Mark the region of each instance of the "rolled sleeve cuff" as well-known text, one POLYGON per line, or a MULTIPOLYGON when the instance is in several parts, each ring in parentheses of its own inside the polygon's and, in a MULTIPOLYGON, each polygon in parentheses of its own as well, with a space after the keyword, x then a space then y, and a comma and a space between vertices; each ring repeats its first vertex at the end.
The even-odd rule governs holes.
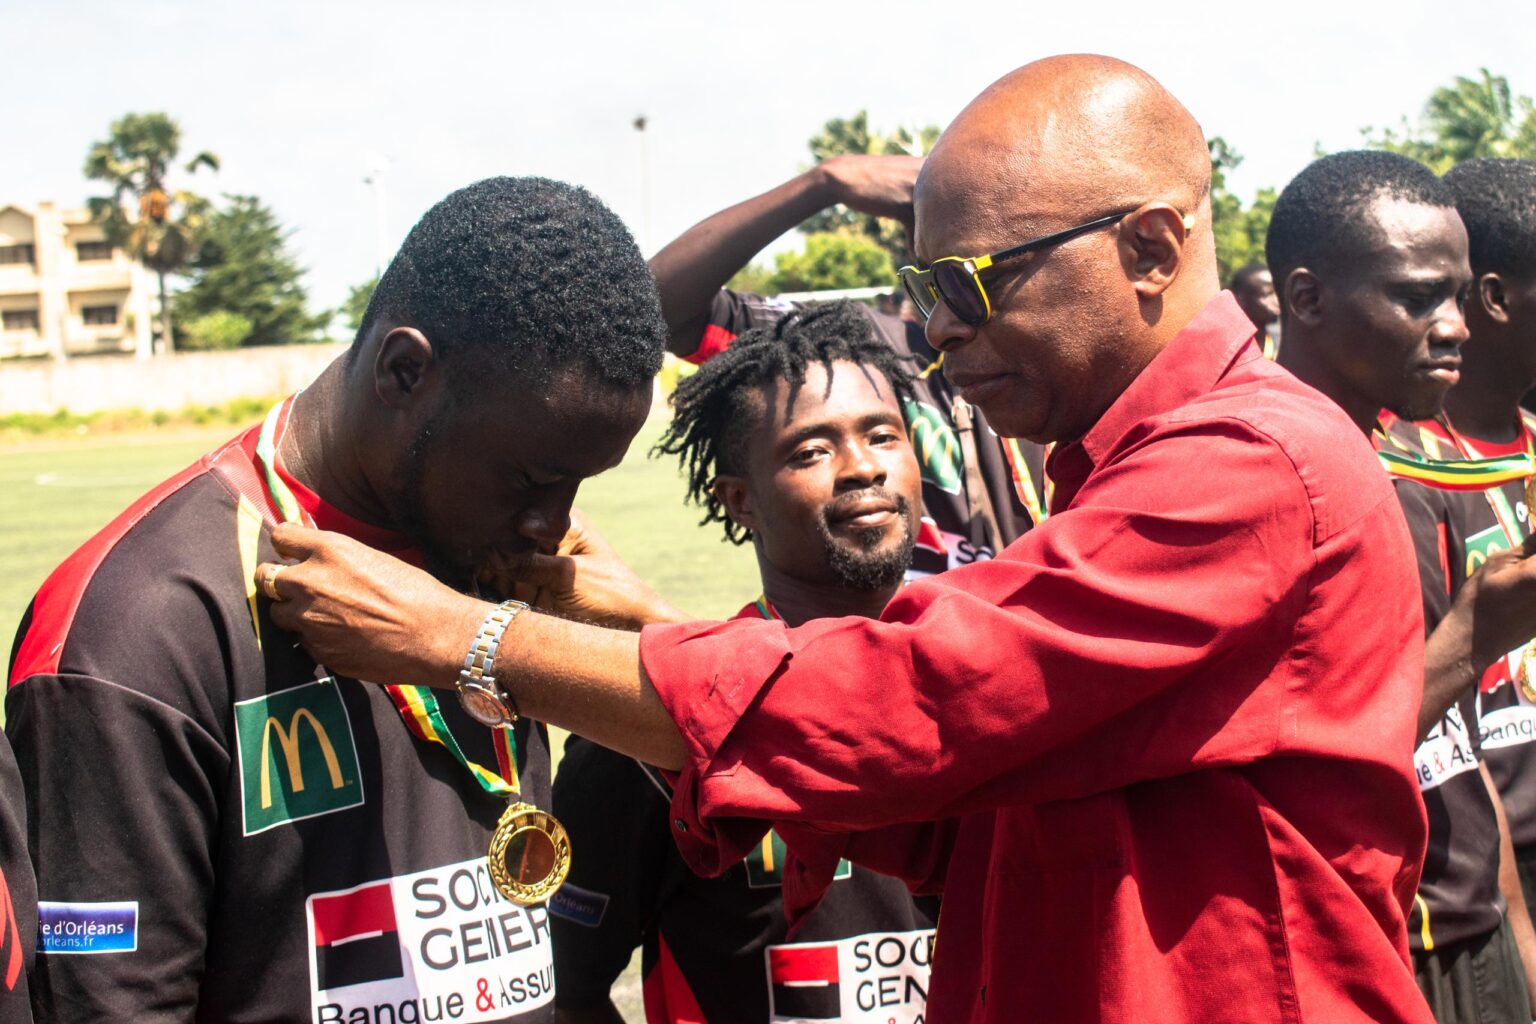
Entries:
POLYGON ((767 821, 730 817, 711 818, 710 807, 721 805, 737 765, 718 762, 719 752, 767 683, 779 672, 793 654, 783 623, 764 620, 737 620, 724 623, 694 623, 648 626, 641 633, 640 656, 644 670, 683 738, 688 759, 673 784, 671 832, 680 852, 693 870, 704 876, 716 876, 741 860, 770 827, 767 821))

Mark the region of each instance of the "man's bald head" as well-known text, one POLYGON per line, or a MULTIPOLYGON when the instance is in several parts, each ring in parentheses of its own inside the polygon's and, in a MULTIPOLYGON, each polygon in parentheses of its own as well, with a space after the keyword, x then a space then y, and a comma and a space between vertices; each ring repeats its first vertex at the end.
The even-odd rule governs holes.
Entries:
POLYGON ((1096 55, 1061 55, 1018 68, 987 88, 951 123, 924 164, 918 186, 919 193, 952 192, 973 197, 978 215, 1025 231, 1048 231, 1059 222, 1045 217, 1082 220, 1094 213, 1134 207, 1152 199, 1163 199, 1188 212, 1198 212, 1209 195, 1210 155, 1204 135, 1192 115, 1150 75, 1123 61, 1096 55))
POLYGON ((928 340, 946 353, 946 373, 1001 432, 1045 442, 1081 437, 1143 368, 1219 291, 1209 203, 1210 161, 1206 140, 1193 116, 1153 78, 1128 63, 1096 55, 1068 55, 1041 60, 1012 72, 986 89, 951 123, 924 164, 915 192, 915 248, 921 260, 984 255, 1119 213, 1120 219, 1060 243, 992 265, 979 273, 993 310, 992 320, 978 327, 964 324, 941 303, 928 321, 928 340))

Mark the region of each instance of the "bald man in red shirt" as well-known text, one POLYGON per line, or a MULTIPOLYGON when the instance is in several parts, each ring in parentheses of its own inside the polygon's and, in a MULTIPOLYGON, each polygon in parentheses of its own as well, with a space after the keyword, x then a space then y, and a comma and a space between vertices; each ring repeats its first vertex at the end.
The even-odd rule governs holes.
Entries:
MULTIPOLYGON (((1410 761, 1422 675, 1422 627, 1411 539, 1367 440, 1336 405, 1261 357, 1250 321, 1217 283, 1204 135, 1185 109, 1144 72, 1103 57, 1040 60, 998 81, 958 116, 927 161, 916 189, 917 251, 924 264, 905 275, 951 381, 1001 434, 1054 443, 1052 515, 990 561, 910 584, 877 620, 652 624, 640 634, 524 614, 504 633, 502 682, 521 710, 677 772, 672 832, 686 858, 705 874, 734 863, 777 821, 811 849, 812 878, 829 847, 945 895, 929 1000, 930 1021, 1429 1022, 1409 967, 1404 918, 1424 857, 1425 821, 1410 761)), ((284 529, 279 549, 301 562, 277 571, 275 618, 348 675, 448 687, 488 607, 338 538, 284 529)), ((558 556, 529 558, 523 569, 555 604, 631 628, 676 614, 580 555, 596 542, 576 531, 558 556)))

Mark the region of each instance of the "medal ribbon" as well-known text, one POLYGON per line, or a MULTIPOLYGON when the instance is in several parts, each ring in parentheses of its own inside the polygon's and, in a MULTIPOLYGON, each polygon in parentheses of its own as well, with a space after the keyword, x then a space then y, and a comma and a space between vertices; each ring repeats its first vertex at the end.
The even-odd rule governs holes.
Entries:
MULTIPOLYGON (((1519 526, 1518 517, 1500 486, 1494 486, 1485 490, 1484 494, 1494 515, 1512 548, 1519 548, 1523 542, 1523 536, 1519 526)), ((1443 413, 1438 419, 1461 454, 1473 458, 1477 456, 1475 449, 1459 433, 1443 413)), ((1536 463, 1536 451, 1533 447, 1530 429, 1522 417, 1520 423, 1521 433, 1525 442, 1525 455, 1527 477, 1531 474, 1536 463)), ((1518 459, 1522 456, 1511 456, 1518 459)))
MULTIPOLYGON (((1376 454, 1384 470, 1393 478, 1411 480, 1441 489, 1463 491, 1483 491, 1509 482, 1522 481, 1536 471, 1536 461, 1530 453, 1492 458, 1469 458, 1449 460, 1430 460, 1413 453, 1402 454, 1380 450, 1376 454)), ((1392 443, 1400 445, 1395 438, 1386 435, 1392 443)))
MULTIPOLYGON (((476 780, 487 793, 513 798, 520 794, 516 765, 516 741, 512 727, 494 729, 495 749, 500 775, 468 759, 444 719, 436 696, 429 688, 405 685, 386 685, 385 689, 412 735, 422 740, 443 746, 476 780)), ((278 437, 286 422, 287 413, 293 401, 292 396, 274 406, 267 416, 259 433, 255 453, 264 473, 266 485, 273 502, 285 522, 297 522, 313 526, 292 491, 275 469, 278 437)))

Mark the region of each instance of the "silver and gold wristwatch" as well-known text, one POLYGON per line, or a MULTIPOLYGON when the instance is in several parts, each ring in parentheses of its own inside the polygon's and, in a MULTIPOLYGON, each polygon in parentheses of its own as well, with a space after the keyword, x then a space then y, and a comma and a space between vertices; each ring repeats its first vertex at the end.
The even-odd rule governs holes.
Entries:
POLYGON ((517 615, 529 607, 524 601, 506 600, 489 612, 474 637, 458 677, 456 687, 461 706, 476 721, 489 727, 511 727, 520 716, 511 695, 498 686, 494 673, 496 655, 506 629, 517 615))

